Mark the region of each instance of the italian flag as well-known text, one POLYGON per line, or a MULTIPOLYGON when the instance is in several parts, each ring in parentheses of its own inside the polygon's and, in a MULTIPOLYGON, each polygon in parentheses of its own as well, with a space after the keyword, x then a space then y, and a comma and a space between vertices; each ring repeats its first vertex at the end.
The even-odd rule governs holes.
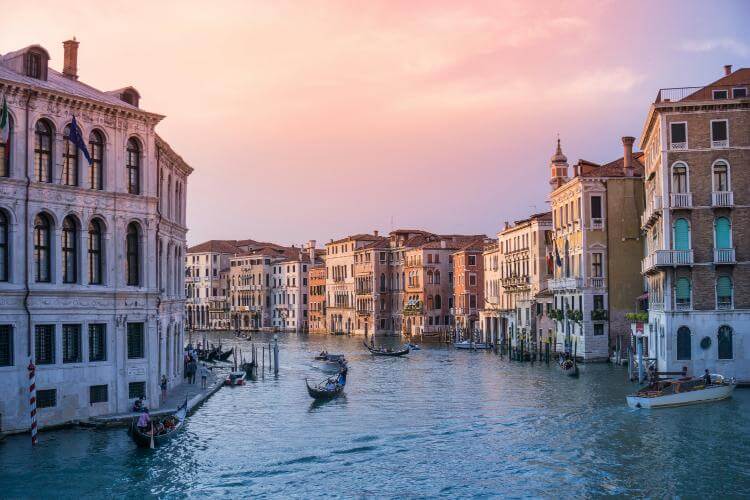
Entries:
POLYGON ((10 123, 7 102, 4 96, 3 101, 2 108, 0 111, 0 142, 6 143, 8 140, 10 132, 10 123))

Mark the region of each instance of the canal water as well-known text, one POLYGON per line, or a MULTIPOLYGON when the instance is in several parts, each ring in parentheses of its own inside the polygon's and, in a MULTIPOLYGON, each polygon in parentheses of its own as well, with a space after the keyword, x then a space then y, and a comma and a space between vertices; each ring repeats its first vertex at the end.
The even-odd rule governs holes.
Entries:
MULTIPOLYGON (((33 450, 26 435, 8 437, 0 446, 0 497, 163 497, 204 496, 234 498, 253 496, 296 497, 339 496, 343 497, 464 496, 563 497, 627 495, 707 497, 750 496, 750 390, 738 390, 732 400, 711 405, 663 410, 630 410, 624 396, 633 389, 622 368, 602 364, 583 366, 580 380, 564 377, 554 365, 509 362, 491 353, 458 351, 445 346, 428 346, 403 358, 372 358, 357 339, 344 337, 280 335, 281 366, 278 378, 270 374, 244 387, 222 389, 194 413, 180 436, 156 451, 137 449, 122 429, 96 430, 74 429, 40 433, 40 444, 33 450), (311 403, 303 379, 321 380, 327 376, 311 357, 322 349, 348 356, 350 367, 345 396, 319 406, 311 403)), ((234 344, 234 337, 226 333, 223 344, 234 344)), ((269 341, 269 336, 257 335, 254 341, 269 341)), ((249 342, 240 343, 249 354, 249 342)))

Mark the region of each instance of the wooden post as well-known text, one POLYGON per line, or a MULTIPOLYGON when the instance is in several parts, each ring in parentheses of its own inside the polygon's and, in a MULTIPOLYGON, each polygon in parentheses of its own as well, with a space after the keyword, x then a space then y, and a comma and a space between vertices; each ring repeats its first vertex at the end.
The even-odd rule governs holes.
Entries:
POLYGON ((265 345, 263 345, 262 348, 262 368, 261 372, 264 379, 265 371, 265 345))
POLYGON ((279 355, 278 340, 276 336, 274 336, 274 344, 273 348, 274 362, 274 375, 278 375, 278 363, 279 355))

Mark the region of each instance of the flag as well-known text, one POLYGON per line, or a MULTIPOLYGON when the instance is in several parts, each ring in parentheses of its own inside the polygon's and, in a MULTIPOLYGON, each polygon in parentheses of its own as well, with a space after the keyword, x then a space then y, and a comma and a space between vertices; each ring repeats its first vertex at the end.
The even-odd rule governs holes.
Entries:
POLYGON ((557 250, 556 241, 554 245, 555 258, 555 262, 558 267, 562 267, 562 261, 560 257, 558 249, 557 250))
POLYGON ((7 102, 4 95, 3 100, 2 108, 0 110, 0 142, 6 143, 8 141, 10 133, 10 120, 8 111, 7 102))
POLYGON ((86 144, 83 139, 81 130, 77 124, 75 117, 73 115, 72 121, 70 125, 69 140, 81 151, 88 162, 91 166, 92 161, 86 144))

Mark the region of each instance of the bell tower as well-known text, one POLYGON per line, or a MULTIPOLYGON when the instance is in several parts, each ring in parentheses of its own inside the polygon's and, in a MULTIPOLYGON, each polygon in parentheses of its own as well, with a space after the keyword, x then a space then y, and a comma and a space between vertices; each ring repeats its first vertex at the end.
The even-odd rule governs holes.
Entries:
POLYGON ((550 166, 551 173, 549 183, 553 191, 563 185, 569 180, 568 175, 568 166, 567 158, 562 152, 560 139, 558 134, 556 153, 551 157, 550 166))

